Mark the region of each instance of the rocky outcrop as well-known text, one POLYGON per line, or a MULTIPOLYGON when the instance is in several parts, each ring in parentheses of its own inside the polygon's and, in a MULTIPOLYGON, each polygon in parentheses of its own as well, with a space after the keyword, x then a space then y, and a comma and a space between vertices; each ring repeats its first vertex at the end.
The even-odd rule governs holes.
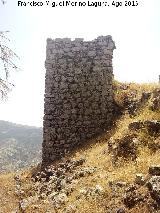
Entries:
POLYGON ((153 165, 149 167, 149 174, 153 176, 156 176, 154 175, 159 176, 160 176, 160 165, 153 165))
POLYGON ((160 121, 154 120, 147 120, 143 121, 135 121, 129 124, 128 129, 130 130, 134 130, 134 131, 146 129, 149 135, 154 136, 159 136, 160 132, 160 121))
POLYGON ((137 96, 137 91, 134 93, 135 92, 131 93, 130 93, 124 97, 124 106, 125 108, 128 112, 131 117, 136 115, 137 111, 145 104, 146 104, 149 99, 150 99, 151 95, 151 93, 146 92, 142 92, 141 96, 139 96, 141 97, 137 96))
POLYGON ((153 111, 156 111, 160 109, 160 89, 155 89, 153 92, 152 96, 152 100, 150 105, 150 109, 153 111))
POLYGON ((137 156, 137 147, 138 139, 134 136, 136 135, 125 135, 123 138, 114 140, 114 139, 111 138, 108 142, 108 152, 112 154, 113 159, 113 163, 116 163, 117 159, 123 157, 121 158, 135 160, 137 156))
POLYGON ((150 192, 150 194, 154 201, 155 200, 158 204, 159 206, 160 204, 160 176, 152 176, 148 182, 147 185, 150 192))

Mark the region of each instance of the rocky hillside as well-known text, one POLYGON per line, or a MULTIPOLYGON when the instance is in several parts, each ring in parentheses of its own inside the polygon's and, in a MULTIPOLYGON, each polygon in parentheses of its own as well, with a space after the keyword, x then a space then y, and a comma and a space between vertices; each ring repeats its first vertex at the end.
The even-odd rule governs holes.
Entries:
POLYGON ((0 173, 8 171, 13 171, 19 169, 25 168, 29 166, 37 164, 41 159, 41 154, 42 132, 42 128, 31 127, 29 126, 19 125, 4 121, 0 121, 0 173))
POLYGON ((114 86, 116 103, 115 120, 113 126, 97 138, 91 140, 85 146, 80 148, 75 152, 69 154, 65 158, 58 162, 41 171, 40 165, 30 170, 4 175, 0 177, 0 197, 1 203, 0 208, 0 212, 8 213, 12 212, 39 213, 100 213, 149 213, 160 212, 160 90, 157 85, 120 84, 117 81, 114 86))

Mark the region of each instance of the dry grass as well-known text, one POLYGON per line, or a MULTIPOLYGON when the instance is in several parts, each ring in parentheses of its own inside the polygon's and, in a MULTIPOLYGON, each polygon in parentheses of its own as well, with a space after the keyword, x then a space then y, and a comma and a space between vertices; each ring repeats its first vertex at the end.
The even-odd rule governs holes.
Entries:
POLYGON ((0 178, 0 212, 7 213, 12 212, 10 211, 16 210, 16 209, 18 205, 18 201, 14 194, 15 189, 15 185, 13 177, 14 177, 14 174, 4 174, 6 175, 1 175, 0 178))
MULTIPOLYGON (((119 196, 116 198, 112 196, 112 191, 109 185, 110 182, 119 181, 124 181, 128 183, 133 183, 137 173, 142 173, 147 176, 149 166, 153 164, 160 164, 160 149, 153 153, 149 148, 142 143, 139 147, 139 151, 138 158, 134 161, 120 161, 118 165, 114 166, 112 163, 112 156, 107 151, 107 142, 111 136, 113 139, 121 138, 127 134, 132 134, 128 130, 128 125, 132 122, 138 120, 160 120, 160 112, 152 112, 148 107, 149 102, 138 111, 136 116, 131 118, 127 113, 122 115, 120 119, 116 123, 116 129, 105 133, 95 139, 91 140, 88 145, 67 156, 67 158, 74 159, 84 158, 87 160, 81 167, 94 167, 96 168, 95 172, 91 175, 86 176, 77 180, 76 188, 75 189, 68 198, 68 202, 58 210, 54 210, 54 207, 47 201, 37 201, 24 212, 29 213, 35 212, 39 213, 43 212, 58 213, 63 213, 67 207, 75 205, 77 209, 69 212, 82 213, 103 213, 107 212, 107 208, 113 207, 113 209, 117 206, 121 205, 122 199, 122 192, 119 190, 119 196), (96 186, 99 185, 103 188, 103 193, 97 197, 91 198, 87 198, 83 196, 79 199, 77 199, 82 189, 96 186)), ((14 188, 13 175, 0 176, 0 198, 1 202, 0 208, 0 212, 7 213, 16 208, 17 204, 17 200, 14 196, 13 190, 14 188), (7 198, 8 202, 4 203, 7 198)), ((122 85, 116 81, 117 92, 116 97, 121 104, 126 94, 136 91, 136 95, 140 95, 144 91, 149 92, 158 87, 158 85, 147 84, 139 85, 134 83, 126 84, 127 89, 122 92, 120 88, 122 85)), ((30 172, 23 174, 23 184, 26 194, 34 194, 32 187, 32 183, 30 179, 30 172)), ((146 205, 139 205, 132 209, 125 212, 132 213, 136 212, 139 213, 150 213, 146 205)), ((139 132, 138 135, 141 140, 148 140, 153 142, 154 138, 149 136, 144 132, 139 132)))
MULTIPOLYGON (((103 195, 100 199, 102 200, 95 201, 94 204, 90 201, 89 206, 88 205, 88 201, 85 199, 82 201, 83 205, 79 206, 79 212, 104 212, 105 207, 105 203, 110 203, 110 195, 109 197, 110 190, 107 184, 112 181, 124 181, 128 183, 133 183, 135 179, 136 173, 141 173, 147 176, 149 166, 156 164, 160 164, 160 151, 152 153, 150 149, 142 144, 139 148, 139 153, 138 158, 134 161, 123 162, 118 165, 120 166, 113 166, 112 163, 111 156, 105 153, 105 150, 107 150, 107 141, 111 135, 115 139, 121 138, 126 134, 132 134, 128 130, 128 126, 131 122, 139 120, 160 120, 160 112, 154 112, 150 110, 149 111, 148 102, 143 108, 138 111, 136 116, 131 118, 128 114, 124 114, 116 123, 116 131, 112 135, 105 134, 93 141, 93 145, 86 149, 79 150, 76 154, 70 157, 78 158, 83 157, 87 158, 86 166, 93 167, 97 167, 98 171, 91 177, 90 176, 83 179, 77 187, 77 191, 81 189, 85 186, 88 186, 100 184, 108 194, 109 195, 105 197, 105 201, 103 195), (86 205, 88 208, 86 211, 86 205), (99 207, 99 202, 101 204, 99 207)), ((140 85, 132 83, 129 86, 127 93, 129 92, 136 91, 136 96, 142 94, 142 92, 150 92, 159 87, 159 85, 153 84, 146 84, 140 85)), ((139 138, 152 141, 156 138, 150 137, 147 133, 139 132, 139 138)), ((149 212, 146 206, 139 206, 139 207, 127 212, 149 212)), ((71 194, 71 202, 75 201, 76 194, 71 194)))

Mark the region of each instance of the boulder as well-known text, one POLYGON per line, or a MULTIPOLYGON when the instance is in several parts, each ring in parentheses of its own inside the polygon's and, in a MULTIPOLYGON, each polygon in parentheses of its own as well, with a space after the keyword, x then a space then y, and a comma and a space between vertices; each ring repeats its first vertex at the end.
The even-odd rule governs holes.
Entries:
POLYGON ((120 208, 116 210, 116 213, 125 213, 126 212, 124 208, 120 208))
POLYGON ((160 121, 154 120, 148 120, 144 121, 135 121, 129 124, 128 127, 129 130, 134 130, 134 131, 138 130, 147 129, 148 133, 153 136, 154 134, 154 136, 160 133, 160 121))
POLYGON ((160 99, 160 89, 158 88, 153 91, 153 96, 152 94, 153 98, 155 98, 159 97, 160 99))
POLYGON ((149 167, 149 174, 153 176, 160 176, 160 165, 153 165, 149 167))
POLYGON ((143 128, 144 126, 142 121, 137 121, 130 123, 128 127, 129 130, 139 130, 143 128))
POLYGON ((160 121, 154 120, 146 120, 144 123, 144 125, 148 131, 149 134, 153 136, 154 135, 160 134, 160 121))
POLYGON ((152 99, 151 106, 150 104, 150 108, 152 111, 156 111, 160 109, 160 98, 159 97, 157 98, 152 99))
POLYGON ((147 186, 149 190, 150 194, 153 200, 154 199, 160 206, 160 176, 152 176, 148 182, 147 181, 147 186))
POLYGON ((151 97, 151 93, 147 92, 143 92, 141 98, 141 103, 146 103, 144 102, 149 101, 147 100, 151 97))
POLYGON ((144 202, 145 200, 145 196, 141 194, 135 190, 133 191, 127 192, 124 197, 124 203, 127 208, 132 208, 137 204, 141 202, 144 202))
POLYGON ((143 175, 144 174, 136 174, 135 181, 136 184, 140 185, 144 185, 146 181, 143 175))
POLYGON ((136 159, 137 155, 137 141, 135 137, 131 135, 127 135, 125 136, 121 139, 118 141, 117 142, 117 147, 115 151, 115 155, 118 157, 129 158, 133 160, 136 159))

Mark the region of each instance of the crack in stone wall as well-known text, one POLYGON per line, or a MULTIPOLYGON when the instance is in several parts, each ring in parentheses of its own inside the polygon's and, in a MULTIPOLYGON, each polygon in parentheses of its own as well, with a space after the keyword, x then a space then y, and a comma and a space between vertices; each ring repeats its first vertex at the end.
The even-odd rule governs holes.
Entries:
POLYGON ((43 140, 42 159, 43 163, 48 163, 63 156, 67 151, 71 150, 89 139, 102 132, 110 123, 112 119, 113 101, 113 93, 112 86, 113 72, 112 63, 113 51, 115 48, 115 44, 111 36, 101 36, 92 41, 83 41, 83 39, 78 38, 72 41, 68 38, 51 40, 53 39, 47 39, 46 57, 45 66, 46 70, 45 87, 44 121, 43 128, 43 140))

